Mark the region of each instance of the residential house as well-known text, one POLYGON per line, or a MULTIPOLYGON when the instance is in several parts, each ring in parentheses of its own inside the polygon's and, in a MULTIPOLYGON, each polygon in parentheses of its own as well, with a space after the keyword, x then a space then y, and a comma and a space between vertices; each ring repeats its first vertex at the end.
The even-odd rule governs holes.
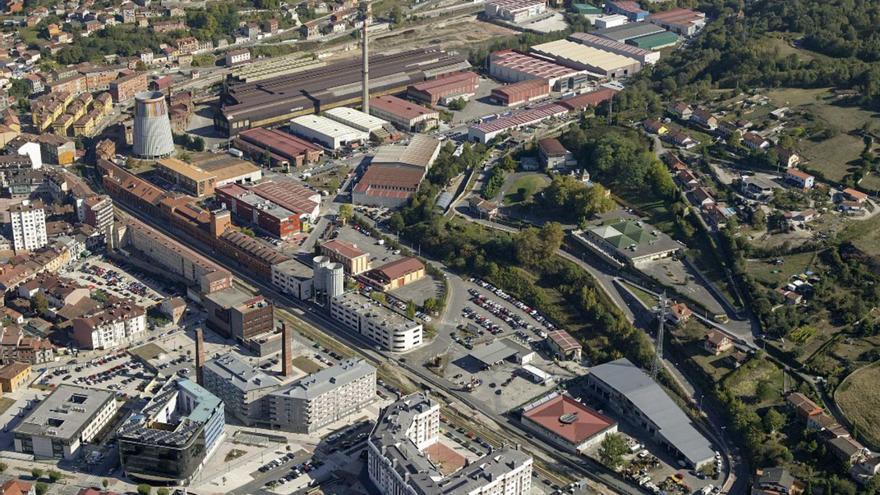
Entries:
POLYGON ((871 452, 855 439, 845 437, 831 439, 827 443, 830 451, 841 461, 854 465, 867 456, 871 452))
POLYGON ((670 306, 667 315, 667 320, 672 324, 676 326, 687 321, 692 316, 692 312, 685 303, 675 303, 670 306))
POLYGON ((804 493, 805 485, 789 473, 787 469, 779 467, 757 470, 755 481, 752 486, 751 495, 800 495, 804 493))
POLYGON ((717 202, 706 205, 703 209, 705 213, 706 217, 716 230, 726 227, 728 220, 736 216, 736 210, 732 207, 728 206, 725 202, 717 202))
POLYGON ((0 495, 36 495, 36 485, 15 479, 10 479, 2 484, 0 487, 0 495))
POLYGON ((678 102, 670 105, 667 109, 668 112, 673 115, 680 119, 685 120, 690 120, 693 113, 693 110, 690 105, 682 102, 678 102))
POLYGON ((693 204, 703 207, 716 203, 713 196, 711 191, 707 188, 702 186, 698 186, 691 192, 693 204))
POLYGON ((643 120, 642 125, 646 132, 653 134, 662 136, 668 132, 668 128, 665 123, 657 119, 648 119, 644 121, 643 120))
POLYGON ((690 149, 699 144, 694 139, 682 131, 678 130, 671 130, 663 136, 666 140, 674 145, 684 149, 690 149))
POLYGON ((710 130, 714 130, 717 128, 718 122, 717 118, 709 111, 703 108, 697 108, 693 110, 689 120, 710 130))
POLYGON ((793 150, 777 146, 775 150, 777 154, 778 162, 780 165, 786 168, 791 168, 797 166, 801 161, 800 156, 793 150))
POLYGON ((868 198, 867 194, 852 188, 845 188, 842 192, 843 195, 847 200, 852 201, 861 205, 866 202, 868 198))
POLYGON ((717 330, 712 330, 704 337, 704 349, 711 354, 717 356, 733 348, 734 342, 725 334, 717 330))
POLYGON ((746 147, 755 151, 764 150, 770 146, 770 142, 763 137, 758 134, 754 132, 746 132, 742 137, 742 144, 746 147))
POLYGON ((786 399, 794 410, 796 415, 801 419, 805 421, 814 416, 822 413, 824 411, 816 403, 800 392, 795 392, 788 395, 786 399))
POLYGON ((499 208, 497 204, 493 202, 477 197, 472 197, 469 201, 469 205, 473 213, 481 218, 485 218, 489 220, 494 220, 497 216, 499 212, 499 208))

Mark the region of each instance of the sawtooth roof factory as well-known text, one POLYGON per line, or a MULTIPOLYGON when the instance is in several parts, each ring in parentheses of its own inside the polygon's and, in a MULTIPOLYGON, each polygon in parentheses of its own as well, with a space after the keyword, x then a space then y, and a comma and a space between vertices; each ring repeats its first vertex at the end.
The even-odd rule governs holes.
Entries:
MULTIPOLYGON (((221 110, 215 114, 214 125, 229 137, 249 128, 282 123, 299 116, 317 113, 339 106, 360 104, 362 99, 361 84, 361 62, 358 58, 251 82, 242 82, 233 78, 227 79, 221 99, 221 110)), ((377 54, 369 56, 371 96, 404 92, 410 85, 471 67, 464 56, 431 49, 422 49, 393 54, 377 54)))

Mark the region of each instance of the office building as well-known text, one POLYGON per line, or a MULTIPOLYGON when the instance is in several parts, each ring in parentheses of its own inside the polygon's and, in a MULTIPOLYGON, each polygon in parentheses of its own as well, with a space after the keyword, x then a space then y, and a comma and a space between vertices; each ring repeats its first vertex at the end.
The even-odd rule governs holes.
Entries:
POLYGON ((381 411, 376 426, 367 440, 368 473, 371 480, 381 494, 462 495, 487 494, 528 495, 531 489, 532 471, 532 457, 517 449, 505 447, 493 450, 483 457, 467 464, 459 470, 449 475, 443 474, 430 459, 426 451, 439 442, 440 409, 438 404, 424 393, 416 393, 402 398, 381 411))
POLYGON ((236 288, 230 288, 204 296, 203 300, 208 316, 206 322, 210 328, 228 337, 234 338, 240 341, 245 341, 257 335, 274 331, 274 305, 262 296, 253 296, 236 288))
POLYGON ((13 248, 16 252, 23 251, 32 251, 46 246, 48 242, 45 217, 45 212, 41 203, 32 202, 28 200, 24 200, 20 204, 9 207, 9 212, 13 244, 13 248))
POLYGON ((595 399, 635 425, 641 428, 678 460, 682 461, 690 468, 697 469, 714 462, 714 452, 708 440, 696 428, 691 420, 653 379, 626 358, 622 358, 592 368, 586 376, 586 385, 588 393, 595 399))
POLYGON ((215 451, 224 436, 225 419, 223 402, 198 384, 183 378, 170 378, 140 412, 133 413, 117 432, 120 461, 125 474, 134 479, 155 483, 186 484, 191 481, 215 451))
POLYGON ((407 318, 384 306, 370 299, 355 292, 348 292, 331 299, 330 306, 331 317, 351 329, 367 337, 387 350, 394 352, 405 352, 421 345, 423 337, 423 328, 421 324, 407 318))
POLYGON ((321 428, 359 412, 376 398, 376 369, 361 359, 349 359, 317 372, 269 394, 269 417, 273 428, 300 433, 312 433, 321 428))
POLYGON ((135 107, 133 141, 133 153, 138 157, 146 159, 153 159, 167 157, 175 152, 171 126, 164 94, 160 92, 139 92, 135 97, 135 107))
POLYGON ((13 447, 16 452, 33 455, 36 459, 60 459, 69 460, 77 457, 82 446, 89 443, 110 423, 117 411, 118 406, 113 393, 105 390, 61 384, 36 406, 13 430, 13 447))
POLYGON ((370 103, 370 114, 390 122, 400 129, 407 132, 425 132, 437 126, 439 121, 439 112, 427 108, 392 95, 371 97, 370 103))

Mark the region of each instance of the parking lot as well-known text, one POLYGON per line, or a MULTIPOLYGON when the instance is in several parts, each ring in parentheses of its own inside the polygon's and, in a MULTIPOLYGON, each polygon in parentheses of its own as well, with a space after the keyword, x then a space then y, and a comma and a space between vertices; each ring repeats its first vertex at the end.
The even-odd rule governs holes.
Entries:
POLYGON ((119 397, 132 396, 144 391, 146 386, 153 380, 154 374, 145 368, 143 364, 137 361, 125 351, 121 351, 80 364, 71 364, 47 370, 38 382, 39 385, 53 388, 63 384, 83 386, 117 391, 119 397))
POLYGON ((67 276, 72 278, 82 285, 93 290, 97 289, 122 299, 134 299, 136 304, 143 307, 150 307, 162 301, 165 297, 159 291, 161 284, 145 275, 138 273, 129 273, 123 268, 96 257, 93 257, 76 266, 74 270, 70 271, 67 276))

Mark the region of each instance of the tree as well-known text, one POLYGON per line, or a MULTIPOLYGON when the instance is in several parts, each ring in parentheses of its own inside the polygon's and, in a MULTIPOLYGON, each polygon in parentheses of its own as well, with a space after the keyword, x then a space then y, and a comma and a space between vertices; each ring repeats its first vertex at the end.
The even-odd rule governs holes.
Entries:
POLYGON ((157 490, 157 495, 170 495, 170 491, 168 488, 162 487, 157 490))
POLYGON ((402 11, 399 5, 394 5, 389 13, 389 18, 392 24, 396 26, 403 22, 404 18, 402 11))
POLYGON ((765 432, 772 433, 779 430, 786 424, 786 416, 775 409, 769 409, 762 419, 762 423, 764 427, 765 432))
POLYGON ((378 291, 374 291, 370 293, 370 296, 373 300, 383 304, 385 304, 387 301, 386 295, 383 293, 378 291))
POLYGON ((6 471, 8 467, 8 465, 4 463, 0 462, 0 473, 2 473, 6 471))
POLYGON ((345 203, 345 204, 340 205, 338 215, 340 220, 343 224, 347 224, 351 220, 353 216, 353 207, 349 204, 345 203))
POLYGON ((45 314, 48 310, 48 300, 42 292, 38 292, 32 297, 31 301, 33 310, 39 314, 45 314))
POLYGON ((106 490, 110 484, 108 478, 107 480, 106 478, 102 480, 102 487, 106 490))
POLYGON ((48 472, 48 476, 51 483, 55 483, 62 478, 62 477, 61 473, 55 470, 49 470, 48 472))
POLYGON ((205 149, 206 145, 204 140, 201 136, 197 136, 192 140, 192 144, 191 146, 194 151, 203 152, 205 149))
POLYGON ((407 305, 406 306, 406 313, 408 318, 413 319, 415 318, 417 310, 416 306, 412 301, 408 301, 407 305))
POLYGON ((506 154, 502 159, 500 165, 504 170, 509 171, 514 171, 516 168, 516 162, 510 154, 506 154))
POLYGON ((43 469, 34 467, 36 468, 32 468, 31 472, 31 476, 35 479, 39 479, 43 476, 44 472, 43 469))
POLYGON ((44 495, 48 492, 48 488, 49 488, 47 484, 42 482, 39 482, 35 484, 35 491, 36 495, 44 495))
POLYGON ((439 302, 435 298, 431 297, 426 299, 423 303, 422 307, 424 312, 433 314, 438 310, 439 306, 439 302))
POLYGON ((139 484, 137 487, 137 493, 140 495, 150 495, 152 490, 151 486, 147 484, 139 484))
POLYGON ((23 79, 13 79, 10 87, 8 91, 8 95, 18 98, 27 98, 30 94, 30 87, 28 83, 23 79))
POLYGON ((599 456, 602 463, 606 466, 613 470, 618 469, 623 462, 623 456, 628 450, 626 442, 620 434, 614 433, 606 436, 602 442, 599 451, 599 456))

